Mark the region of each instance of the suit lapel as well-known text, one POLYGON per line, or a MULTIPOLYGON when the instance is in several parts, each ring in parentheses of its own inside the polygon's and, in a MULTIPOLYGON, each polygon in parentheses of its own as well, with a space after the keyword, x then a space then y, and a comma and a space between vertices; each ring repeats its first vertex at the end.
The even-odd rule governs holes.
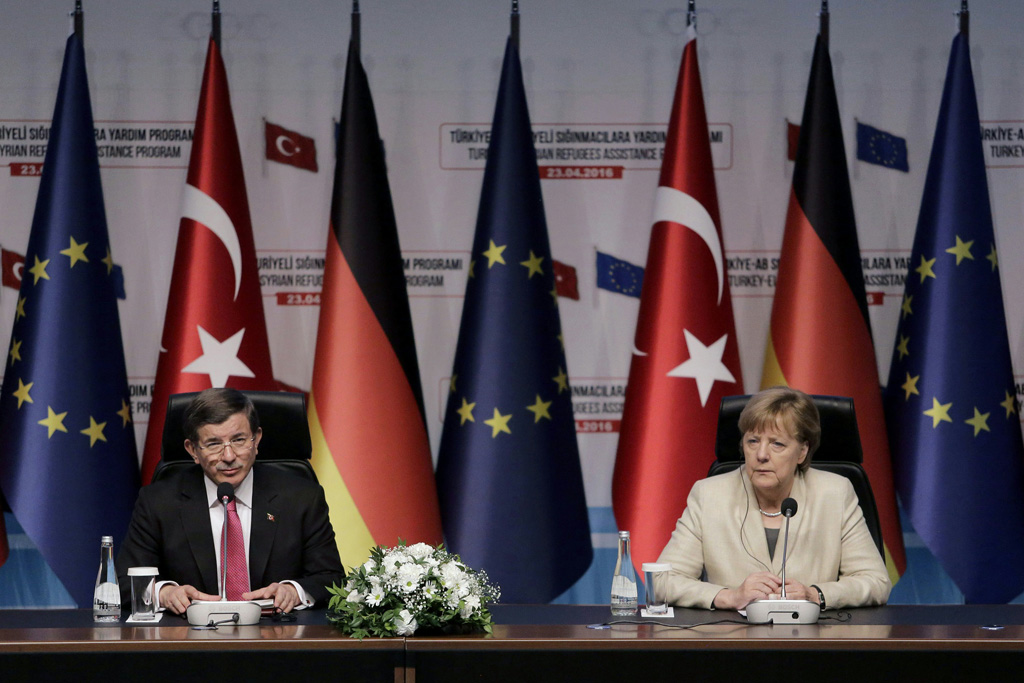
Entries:
POLYGON ((209 508, 203 481, 204 473, 197 466, 195 474, 183 478, 181 493, 182 504, 180 512, 182 525, 204 585, 201 589, 212 594, 217 593, 218 584, 214 541, 211 525, 209 508))
POLYGON ((279 513, 275 504, 278 495, 270 478, 264 477, 257 478, 254 469, 252 521, 251 519, 249 562, 250 586, 254 590, 265 586, 262 578, 265 574, 277 527, 276 517, 279 513))

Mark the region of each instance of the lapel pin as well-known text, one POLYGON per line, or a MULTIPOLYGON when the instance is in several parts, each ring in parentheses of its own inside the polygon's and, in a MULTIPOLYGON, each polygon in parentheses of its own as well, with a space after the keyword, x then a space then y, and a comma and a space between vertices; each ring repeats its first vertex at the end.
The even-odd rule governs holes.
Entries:
POLYGON ((270 513, 267 513, 267 517, 268 521, 273 522, 275 522, 276 521, 274 515, 270 513))

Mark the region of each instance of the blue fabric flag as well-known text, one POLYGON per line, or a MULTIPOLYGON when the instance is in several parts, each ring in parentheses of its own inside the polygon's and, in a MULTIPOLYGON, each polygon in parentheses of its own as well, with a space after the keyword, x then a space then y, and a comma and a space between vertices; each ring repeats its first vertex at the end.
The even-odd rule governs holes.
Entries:
POLYGON ((570 587, 587 570, 593 556, 548 236, 536 159, 517 49, 510 40, 506 49, 485 172, 463 311, 438 461, 437 482, 446 543, 471 566, 484 569, 501 588, 503 602, 548 602, 570 587))
POLYGON ((640 298, 644 274, 644 267, 636 265, 597 250, 596 263, 597 287, 629 296, 640 298))
POLYGON ((857 158, 862 161, 909 173, 907 144, 905 139, 865 124, 858 121, 856 125, 857 151, 857 158))
POLYGON ((974 603, 1007 603, 1024 590, 1024 454, 983 155, 978 111, 967 40, 960 34, 954 38, 912 253, 886 394, 887 414, 898 494, 916 530, 964 594, 966 601, 974 603))
POLYGON ((15 516, 80 608, 91 605, 102 535, 113 535, 116 549, 126 531, 140 482, 119 318, 112 274, 113 266, 103 201, 82 41, 73 35, 68 39, 49 142, 30 235, 0 403, 0 485, 15 516))

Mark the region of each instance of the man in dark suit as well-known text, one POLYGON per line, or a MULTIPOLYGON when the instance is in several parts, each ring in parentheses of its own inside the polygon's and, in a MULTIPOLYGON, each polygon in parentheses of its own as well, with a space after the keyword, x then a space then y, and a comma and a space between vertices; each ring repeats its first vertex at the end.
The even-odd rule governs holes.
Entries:
POLYGON ((226 481, 235 488, 237 518, 246 551, 249 590, 239 595, 243 600, 273 599, 275 606, 285 611, 327 601, 327 585, 344 583, 344 575, 323 490, 318 484, 296 477, 253 467, 262 433, 254 406, 246 396, 235 389, 212 389, 199 393, 186 410, 184 415, 185 447, 198 466, 141 489, 130 525, 116 562, 122 590, 128 589, 127 568, 150 565, 159 568, 159 606, 181 615, 193 600, 218 600, 221 571, 220 546, 226 511, 217 497, 217 486, 226 481))

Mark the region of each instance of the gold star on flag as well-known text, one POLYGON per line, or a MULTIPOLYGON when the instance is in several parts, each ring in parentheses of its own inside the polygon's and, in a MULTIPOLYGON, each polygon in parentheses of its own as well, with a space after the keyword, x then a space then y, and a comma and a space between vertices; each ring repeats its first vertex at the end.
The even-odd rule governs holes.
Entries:
POLYGON ((974 435, 976 438, 980 431, 991 431, 987 424, 987 420, 990 415, 990 413, 981 414, 975 406, 974 408, 974 416, 970 419, 965 420, 965 422, 974 428, 974 435))
POLYGON ((457 374, 453 374, 450 381, 450 393, 455 393, 456 391, 456 386, 457 374))
POLYGON ((558 375, 552 378, 558 387, 558 392, 560 395, 563 391, 568 390, 568 385, 567 381, 568 377, 563 369, 559 367, 558 375))
POLYGON ((920 378, 920 375, 912 377, 907 371, 906 376, 906 381, 901 387, 906 393, 905 400, 908 400, 912 394, 916 395, 920 395, 916 385, 920 378))
POLYGON ((1009 393, 1011 392, 1005 391, 1005 400, 999 404, 1006 410, 1006 417, 1008 418, 1016 412, 1015 397, 1009 393))
POLYGON ((462 406, 456 411, 460 418, 460 426, 465 424, 466 421, 475 422, 472 412, 475 407, 476 403, 468 403, 464 397, 462 400, 462 406))
POLYGON ((89 428, 81 430, 82 435, 90 436, 90 448, 94 446, 95 442, 98 440, 106 442, 107 440, 103 433, 103 430, 107 423, 105 422, 97 423, 91 415, 89 418, 90 424, 89 428))
POLYGON ((551 401, 543 402, 538 393, 534 405, 527 406, 527 410, 533 412, 535 416, 535 423, 539 422, 542 417, 551 420, 549 409, 552 403, 551 401))
POLYGON ((48 428, 48 438, 52 438, 53 434, 58 431, 67 433, 68 429, 64 426, 63 421, 67 413, 66 411, 61 413, 55 413, 51 407, 47 405, 47 411, 48 415, 46 419, 38 421, 39 424, 48 428))
POLYGON ((492 427, 492 438, 496 438, 499 432, 503 432, 511 434, 508 424, 513 414, 501 415, 498 409, 494 408, 493 419, 485 420, 484 423, 492 427))
POLYGON ((468 277, 471 278, 475 278, 474 268, 475 266, 475 260, 471 260, 469 263, 468 273, 468 277))
POLYGON ((487 257, 488 261, 488 270, 496 263, 507 265, 502 255, 508 245, 497 246, 492 239, 490 241, 488 250, 484 251, 483 255, 487 257))
POLYGON ((557 334, 557 338, 559 341, 562 349, 564 352, 565 347, 564 342, 564 337, 562 333, 557 334))
POLYGON ((17 304, 16 311, 16 318, 15 323, 19 319, 26 316, 25 309, 26 297, 19 297, 17 304))
POLYGON ((990 253, 985 258, 990 261, 992 265, 991 267, 994 272, 998 265, 998 259, 996 247, 992 243, 990 253))
POLYGON ((9 354, 10 358, 10 365, 13 366, 15 361, 22 360, 20 353, 20 349, 23 342, 12 338, 12 342, 11 347, 9 354))
POLYGON ((127 426, 131 421, 131 413, 129 404, 122 398, 122 408, 115 413, 122 418, 123 422, 123 427, 127 426))
POLYGON ((72 235, 70 238, 70 246, 66 249, 59 251, 60 254, 68 256, 70 259, 70 268, 73 268, 79 261, 88 263, 89 261, 84 252, 89 243, 78 244, 72 235))
POLYGON ((40 261, 38 256, 34 256, 35 263, 29 272, 33 274, 34 278, 33 284, 37 284, 40 278, 49 280, 50 278, 45 269, 50 260, 40 261))
POLYGON ((541 268, 541 264, 545 257, 536 256, 531 249, 529 253, 530 258, 524 261, 520 262, 520 264, 528 269, 528 279, 531 279, 534 274, 543 275, 543 272, 541 268))
POLYGON ((114 265, 110 248, 108 245, 106 252, 106 257, 100 261, 107 265, 107 271, 108 275, 111 273, 114 265))
POLYGON ((945 404, 940 404, 938 400, 933 396, 933 408, 922 412, 933 419, 933 429, 937 427, 940 421, 953 422, 948 413, 952 405, 952 402, 945 404))
POLYGON ((557 285, 551 289, 549 293, 552 296, 554 304, 556 307, 558 304, 558 298, 557 285))
POLYGON ((905 356, 909 355, 909 350, 907 349, 907 345, 909 342, 909 337, 905 337, 900 334, 900 340, 896 348, 899 354, 899 359, 902 360, 905 356))
POLYGON ((907 318, 905 317, 912 314, 911 303, 914 295, 905 295, 902 304, 901 308, 902 312, 902 318, 907 318))
POLYGON ((933 265, 937 262, 935 258, 928 260, 921 254, 921 263, 915 270, 915 272, 919 273, 921 277, 920 283, 923 283, 927 277, 937 278, 933 270, 933 265))
POLYGON ((20 378, 18 378, 18 389, 11 393, 18 399, 18 406, 19 410, 25 402, 32 403, 34 402, 29 393, 34 383, 24 384, 20 378))
POLYGON ((958 235, 955 238, 956 242, 955 246, 947 249, 945 251, 956 256, 956 265, 960 265, 961 261, 965 258, 972 260, 975 260, 970 250, 974 242, 975 241, 963 242, 958 235))

